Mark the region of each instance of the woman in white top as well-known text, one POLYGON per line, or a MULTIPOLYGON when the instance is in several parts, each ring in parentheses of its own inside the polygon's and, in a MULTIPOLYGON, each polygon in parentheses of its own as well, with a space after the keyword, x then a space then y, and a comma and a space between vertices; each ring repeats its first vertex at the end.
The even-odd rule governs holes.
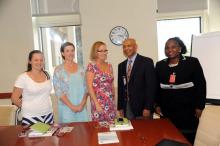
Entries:
POLYGON ((44 58, 42 52, 38 50, 34 50, 29 53, 27 71, 18 76, 17 81, 16 79, 11 99, 14 104, 19 107, 21 107, 22 113, 22 125, 31 125, 38 122, 41 122, 49 124, 53 124, 53 118, 52 103, 50 98, 50 94, 52 87, 49 75, 46 71, 43 70, 44 66, 44 58))

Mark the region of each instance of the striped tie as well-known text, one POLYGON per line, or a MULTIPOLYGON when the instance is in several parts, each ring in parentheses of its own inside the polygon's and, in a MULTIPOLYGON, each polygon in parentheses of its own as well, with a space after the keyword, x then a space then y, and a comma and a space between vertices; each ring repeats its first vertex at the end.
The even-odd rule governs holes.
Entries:
POLYGON ((127 73, 127 80, 129 83, 131 73, 132 65, 131 67, 132 61, 133 60, 129 60, 128 62, 127 73))

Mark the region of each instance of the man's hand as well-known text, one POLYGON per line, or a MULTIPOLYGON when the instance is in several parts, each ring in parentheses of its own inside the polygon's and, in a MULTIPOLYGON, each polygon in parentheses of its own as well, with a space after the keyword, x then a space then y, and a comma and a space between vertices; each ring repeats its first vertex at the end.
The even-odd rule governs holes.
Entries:
POLYGON ((118 111, 119 117, 124 117, 124 113, 123 110, 120 110, 118 111))
POLYGON ((143 112, 143 118, 145 119, 149 119, 150 117, 150 112, 151 114, 150 110, 146 109, 144 109, 143 112))
POLYGON ((162 111, 161 113, 161 109, 158 105, 155 109, 155 113, 159 115, 159 116, 163 116, 162 111))

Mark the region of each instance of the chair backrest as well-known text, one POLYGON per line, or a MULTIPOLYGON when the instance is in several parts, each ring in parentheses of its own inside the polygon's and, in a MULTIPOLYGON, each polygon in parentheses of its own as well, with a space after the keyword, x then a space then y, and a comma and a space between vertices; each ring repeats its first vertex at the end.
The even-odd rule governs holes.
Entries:
POLYGON ((3 125, 15 125, 16 116, 16 112, 17 108, 15 105, 0 105, 0 123, 1 127, 3 125))
POLYGON ((17 108, 15 115, 15 125, 21 125, 22 123, 22 115, 21 108, 17 108))
POLYGON ((220 144, 220 106, 208 105, 204 110, 200 119, 199 125, 197 131, 195 140, 194 145, 195 146, 219 146, 220 144))
POLYGON ((8 92, 4 93, 0 93, 0 99, 10 99, 12 94, 11 92, 8 92))
MULTIPOLYGON (((0 100, 9 100, 9 103, 3 104, 1 105, 4 105, 2 110, 4 109, 3 114, 2 112, 2 116, 0 112, 0 125, 2 124, 1 121, 1 120, 5 121, 3 123, 10 123, 10 125, 20 125, 21 123, 22 117, 21 108, 17 108, 13 103, 11 107, 11 99, 12 93, 10 92, 6 92, 4 93, 0 93, 0 100), (11 112, 11 116, 10 114, 10 110, 12 110, 11 112), (6 122, 10 120, 12 122, 6 122)), ((5 124, 7 125, 9 124, 5 124)))

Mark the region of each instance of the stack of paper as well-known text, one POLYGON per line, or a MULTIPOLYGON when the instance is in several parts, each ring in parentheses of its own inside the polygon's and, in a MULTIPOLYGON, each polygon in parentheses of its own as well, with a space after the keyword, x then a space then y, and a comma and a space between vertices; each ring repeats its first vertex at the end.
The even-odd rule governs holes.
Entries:
POLYGON ((98 134, 98 143, 101 144, 118 143, 119 143, 119 140, 117 136, 116 132, 101 132, 99 133, 98 134))
POLYGON ((50 127, 51 126, 45 123, 39 122, 38 122, 36 123, 31 126, 30 127, 31 130, 38 132, 44 133, 48 131, 50 127))
POLYGON ((48 136, 52 136, 53 134, 58 128, 54 127, 51 127, 50 125, 43 123, 39 122, 35 124, 30 127, 30 131, 28 131, 28 137, 41 137, 48 136))

